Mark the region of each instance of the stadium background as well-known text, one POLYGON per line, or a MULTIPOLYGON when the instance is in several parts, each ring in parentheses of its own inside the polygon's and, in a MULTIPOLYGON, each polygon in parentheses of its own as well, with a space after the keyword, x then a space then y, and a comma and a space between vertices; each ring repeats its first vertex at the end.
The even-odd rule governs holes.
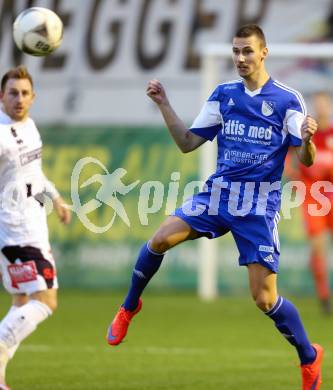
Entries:
MULTIPOLYGON (((54 215, 49 216, 50 237, 56 255, 61 283, 65 287, 117 288, 126 286, 135 255, 141 243, 148 238, 167 214, 165 197, 159 212, 148 215, 149 223, 143 226, 138 215, 138 198, 141 185, 148 181, 161 181, 168 189, 172 172, 180 172, 180 189, 177 204, 182 204, 182 192, 187 182, 198 179, 199 163, 198 154, 182 155, 174 145, 163 126, 160 115, 145 95, 145 88, 149 78, 158 77, 169 90, 170 98, 179 114, 189 125, 203 102, 200 71, 201 49, 208 43, 229 42, 238 26, 248 22, 257 22, 263 27, 269 43, 331 41, 333 37, 333 6, 330 0, 304 0, 296 2, 283 0, 246 1, 188 0, 90 0, 42 1, 2 0, 0 4, 0 42, 1 46, 0 61, 2 71, 15 64, 25 63, 34 77, 37 99, 32 113, 41 130, 44 143, 44 170, 71 205, 71 175, 77 160, 86 157, 94 157, 103 163, 110 173, 120 167, 128 170, 123 183, 141 180, 136 189, 119 199, 123 202, 131 223, 130 228, 117 216, 111 229, 102 234, 92 233, 75 215, 69 228, 60 227, 54 215), (63 45, 52 56, 36 59, 16 51, 11 38, 11 23, 20 10, 30 6, 44 6, 55 10, 64 21, 65 31, 63 45)), ((307 268, 307 247, 298 210, 292 210, 293 220, 282 220, 280 227, 282 253, 280 286, 295 293, 314 292, 307 268)), ((272 76, 301 90, 307 98, 313 91, 330 86, 333 72, 332 62, 296 60, 272 63, 272 76)), ((156 287, 195 289, 198 263, 196 243, 188 243, 172 251, 152 285, 156 287)), ((248 286, 244 270, 237 271, 237 252, 229 236, 220 239, 219 286, 222 293, 236 292, 248 286)), ((91 221, 98 226, 104 226, 111 220, 113 211, 105 204, 88 215, 91 221)), ((95 197, 100 185, 96 183, 79 190, 82 205, 95 197)), ((103 173, 100 166, 92 163, 83 168, 80 183, 97 173, 103 173)), ((236 78, 230 63, 220 80, 236 78)))
MULTIPOLYGON (((72 205, 71 176, 76 163, 83 158, 94 158, 100 162, 84 165, 80 177, 80 185, 95 174, 113 173, 118 167, 128 170, 122 181, 128 185, 140 179, 139 185, 125 196, 119 196, 130 218, 130 228, 118 216, 109 230, 100 235, 89 231, 75 214, 70 227, 61 227, 53 214, 49 216, 50 236, 57 260, 60 282, 59 307, 55 315, 38 329, 19 349, 8 368, 7 380, 13 390, 77 390, 87 388, 97 390, 229 390, 250 389, 263 390, 300 389, 300 379, 295 352, 273 329, 271 321, 256 309, 248 293, 246 270, 238 268, 236 250, 229 236, 219 239, 219 278, 220 298, 210 302, 201 301, 195 294, 199 258, 197 243, 186 243, 170 252, 160 271, 144 295, 144 311, 135 320, 124 343, 118 348, 109 348, 104 339, 105 331, 123 297, 138 247, 158 226, 165 217, 168 202, 164 196, 159 212, 148 215, 148 224, 142 225, 138 209, 139 191, 147 181, 163 182, 166 194, 173 180, 172 172, 180 172, 178 205, 182 202, 185 183, 198 179, 199 157, 197 152, 182 156, 163 127, 160 114, 145 95, 146 82, 155 76, 165 83, 177 112, 189 125, 202 105, 201 50, 209 43, 228 43, 239 25, 249 22, 261 23, 269 43, 317 42, 333 40, 333 0, 54 0, 50 1, 0 0, 0 68, 2 72, 19 63, 26 64, 34 77, 37 97, 32 114, 41 130, 45 147, 43 154, 45 173, 53 180, 68 202, 72 205), (65 26, 64 43, 54 54, 46 58, 32 58, 15 51, 11 35, 11 23, 20 11, 29 6, 44 6, 55 10, 63 19, 65 26)), ((298 210, 292 210, 293 220, 281 220, 280 229, 282 247, 280 291, 290 297, 300 310, 310 338, 326 348, 322 390, 333 390, 332 333, 332 317, 321 316, 307 267, 307 247, 298 210)), ((302 91, 306 99, 317 89, 332 88, 332 61, 297 60, 273 61, 268 64, 273 76, 302 91)), ((89 214, 90 221, 101 228, 113 218, 113 210, 105 204, 89 214)), ((94 183, 79 190, 82 205, 94 200, 102 185, 94 183)), ((0 293, 0 309, 3 316, 9 306, 9 294, 0 293)), ((225 65, 221 80, 234 79, 235 75, 230 62, 225 65)))

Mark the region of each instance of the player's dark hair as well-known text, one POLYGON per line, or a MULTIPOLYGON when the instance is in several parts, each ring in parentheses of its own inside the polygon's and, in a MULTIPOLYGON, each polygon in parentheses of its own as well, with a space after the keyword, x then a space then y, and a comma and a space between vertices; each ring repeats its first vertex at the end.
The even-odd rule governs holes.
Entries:
POLYGON ((31 84, 32 88, 33 86, 33 82, 32 77, 25 66, 21 65, 19 66, 11 69, 6 72, 3 76, 1 80, 1 91, 4 92, 6 87, 6 85, 9 79, 28 79, 31 84))
POLYGON ((266 39, 263 30, 256 24, 248 24, 241 26, 237 31, 234 37, 243 38, 247 38, 254 35, 262 42, 262 46, 266 48, 266 39))

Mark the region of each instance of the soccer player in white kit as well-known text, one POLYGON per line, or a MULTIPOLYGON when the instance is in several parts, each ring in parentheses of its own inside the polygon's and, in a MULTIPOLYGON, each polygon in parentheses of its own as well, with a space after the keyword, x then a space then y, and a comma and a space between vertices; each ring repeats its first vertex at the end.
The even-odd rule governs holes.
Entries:
POLYGON ((8 360, 12 358, 20 343, 34 331, 38 325, 53 313, 57 305, 57 291, 58 285, 55 264, 49 244, 46 214, 44 204, 46 197, 51 198, 55 210, 60 220, 66 225, 70 222, 71 214, 56 189, 43 174, 41 161, 42 141, 34 122, 29 116, 29 110, 35 98, 32 77, 23 65, 8 71, 3 77, 1 82, 0 139, 0 268, 4 287, 12 296, 12 305, 0 324, 0 390, 9 390, 4 379, 8 360))

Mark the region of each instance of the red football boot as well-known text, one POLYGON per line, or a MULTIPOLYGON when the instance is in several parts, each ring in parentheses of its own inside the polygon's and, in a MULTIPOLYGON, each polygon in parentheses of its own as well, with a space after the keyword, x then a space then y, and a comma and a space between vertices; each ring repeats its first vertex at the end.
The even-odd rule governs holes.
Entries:
POLYGON ((316 358, 314 362, 310 364, 301 365, 302 375, 302 390, 320 390, 321 381, 321 367, 323 356, 324 349, 320 345, 316 344, 312 344, 313 348, 316 350, 317 354, 316 358))
POLYGON ((109 345, 117 345, 123 340, 127 333, 128 327, 133 317, 141 310, 142 306, 142 301, 140 298, 137 307, 134 311, 127 310, 123 307, 120 308, 109 328, 107 334, 106 338, 109 345))

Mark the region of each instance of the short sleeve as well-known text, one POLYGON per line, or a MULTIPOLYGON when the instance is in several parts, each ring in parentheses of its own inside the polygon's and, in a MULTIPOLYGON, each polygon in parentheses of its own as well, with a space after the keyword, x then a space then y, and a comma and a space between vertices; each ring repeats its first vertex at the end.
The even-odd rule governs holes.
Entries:
POLYGON ((218 86, 215 90, 205 103, 202 108, 199 114, 194 121, 190 129, 191 132, 204 138, 208 140, 212 141, 220 130, 221 130, 223 121, 222 115, 220 111, 220 104, 221 100, 220 95, 220 90, 218 86))
POLYGON ((54 184, 48 180, 44 173, 42 173, 44 181, 44 189, 43 193, 46 195, 47 195, 53 200, 59 197, 60 197, 60 195, 56 188, 54 184))
POLYGON ((303 98, 300 93, 295 93, 292 98, 289 104, 288 108, 286 112, 286 120, 287 130, 290 137, 290 146, 301 146, 302 142, 301 126, 307 114, 306 106, 303 98))

